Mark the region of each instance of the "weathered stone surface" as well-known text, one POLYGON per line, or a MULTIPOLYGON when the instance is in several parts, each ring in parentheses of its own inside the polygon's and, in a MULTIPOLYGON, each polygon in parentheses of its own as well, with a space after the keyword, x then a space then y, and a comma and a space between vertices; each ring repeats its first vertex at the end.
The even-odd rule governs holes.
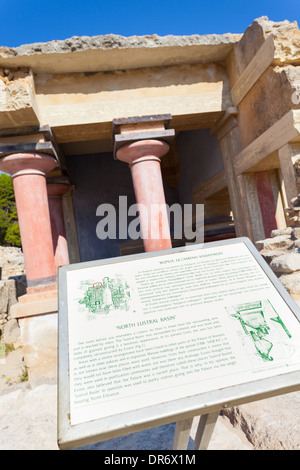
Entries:
POLYGON ((242 38, 234 47, 227 59, 227 68, 231 85, 233 87, 254 58, 269 36, 273 36, 274 46, 274 58, 272 63, 252 86, 239 104, 239 113, 238 120, 241 143, 244 148, 261 135, 292 109, 300 109, 300 103, 294 91, 299 88, 300 60, 300 32, 296 22, 283 21, 279 22, 270 21, 266 16, 255 20, 245 31, 242 38))
POLYGON ((0 409, 0 449, 11 450, 57 450, 56 435, 56 385, 42 385, 31 390, 22 387, 10 393, 7 393, 0 397, 1 406, 0 409))
POLYGON ((268 264, 270 264, 272 260, 279 256, 283 255, 286 252, 277 250, 273 249, 275 250, 266 251, 262 251, 261 254, 262 256, 268 264))
POLYGON ((273 34, 275 48, 273 65, 278 65, 289 64, 296 65, 300 64, 299 48, 300 38, 300 32, 296 21, 292 22, 286 21, 276 22, 269 20, 267 16, 263 16, 254 20, 252 24, 246 29, 240 41, 236 45, 228 58, 230 78, 233 85, 254 57, 269 35, 273 34))
MULTIPOLYGON (((36 386, 32 389, 26 384, 15 385, 0 397, 0 450, 58 450, 57 441, 57 388, 55 384, 44 383, 36 386)), ((82 447, 79 450, 172 450, 175 425, 171 424, 150 429, 82 447)), ((219 416, 208 450, 252 450, 253 446, 246 439, 242 431, 237 428, 234 429, 227 418, 219 416)), ((188 450, 194 450, 194 439, 199 418, 195 418, 188 445, 188 450)))
POLYGON ((257 81, 239 105, 239 123, 241 143, 244 148, 266 131, 287 113, 292 109, 299 109, 300 106, 298 102, 293 103, 292 97, 295 90, 295 77, 291 73, 291 69, 300 69, 300 67, 293 67, 291 66, 283 68, 270 66, 265 72, 257 81))
POLYGON ((30 383, 38 377, 44 377, 53 378, 57 376, 57 313, 49 313, 51 314, 38 315, 26 318, 19 318, 19 322, 21 333, 25 364, 28 366, 29 378, 30 383))
POLYGON ((13 247, 0 247, 0 265, 2 273, 2 279, 7 279, 12 276, 17 276, 25 274, 24 257, 21 248, 13 247))
POLYGON ((291 294, 299 294, 300 292, 300 273, 298 270, 297 272, 286 274, 281 275, 279 279, 287 291, 291 294))
POLYGON ((16 297, 15 284, 14 280, 4 280, 0 281, 0 313, 8 312, 11 306, 15 304, 17 301, 16 297))
POLYGON ((20 346, 22 345, 20 329, 18 323, 19 322, 15 319, 10 319, 4 326, 3 331, 3 335, 1 339, 6 343, 11 344, 13 344, 15 348, 20 346))
POLYGON ((271 238, 278 237, 276 236, 286 235, 291 236, 291 235, 293 232, 293 228, 291 227, 287 227, 283 229, 278 229, 272 230, 271 234, 271 238))
POLYGON ((17 85, 18 84, 14 84, 3 87, 0 87, 0 128, 5 129, 11 127, 30 126, 39 125, 38 111, 34 95, 30 88, 17 85))
POLYGON ((295 227, 294 229, 293 227, 292 233, 292 237, 295 239, 300 239, 300 227, 295 227))
POLYGON ((300 422, 299 418, 300 410, 300 391, 255 402, 226 410, 224 414, 229 417, 233 424, 243 430, 249 440, 253 445, 255 449, 264 450, 300 450, 300 422))
POLYGON ((26 294, 27 286, 27 282, 25 273, 21 275, 17 275, 11 276, 8 278, 11 279, 15 281, 16 289, 16 294, 17 298, 26 294))
POLYGON ((279 256, 275 258, 271 261, 270 266, 275 273, 277 274, 281 273, 283 274, 292 273, 300 270, 300 254, 295 252, 290 252, 292 253, 286 253, 279 256))
POLYGON ((255 246, 259 251, 264 250, 268 251, 275 250, 280 250, 285 249, 289 247, 293 244, 293 242, 290 238, 289 234, 285 235, 280 235, 255 242, 255 246))
MULTIPOLYGON (((219 416, 208 450, 249 450, 253 449, 266 450, 299 450, 300 423, 298 419, 300 402, 299 391, 291 394, 240 406, 234 409, 228 409, 225 416, 219 416), (227 416, 232 420, 233 426, 229 422, 227 416)), ((22 384, 0 396, 0 450, 58 450, 56 440, 57 432, 57 388, 55 384, 43 383, 31 389, 28 385, 22 384)), ((160 450, 171 450, 174 433, 174 424, 168 425, 90 445, 79 448, 85 450, 160 450)), ((195 418, 188 446, 189 451, 195 447, 193 442, 199 418, 195 418)))
POLYGON ((242 35, 229 33, 222 35, 204 35, 174 36, 170 35, 162 37, 156 35, 148 36, 139 36, 125 37, 112 34, 100 36, 82 37, 75 36, 66 40, 24 45, 14 48, 0 47, 0 64, 4 67, 30 67, 36 72, 53 73, 73 73, 87 71, 123 70, 126 62, 126 69, 162 65, 170 65, 200 62, 204 63, 221 61, 225 59, 235 43, 242 35))
POLYGON ((0 313, 4 313, 7 312, 8 308, 8 290, 5 282, 4 281, 0 281, 0 313))
POLYGON ((119 35, 111 34, 95 36, 74 36, 65 40, 56 40, 45 43, 26 44, 15 48, 0 47, 0 53, 2 57, 14 57, 18 55, 28 55, 39 54, 72 52, 90 49, 102 49, 148 47, 167 47, 174 46, 211 45, 225 43, 233 43, 241 36, 228 33, 223 35, 212 34, 210 35, 200 35, 176 36, 172 35, 160 36, 156 34, 145 36, 136 36, 126 37, 119 35))

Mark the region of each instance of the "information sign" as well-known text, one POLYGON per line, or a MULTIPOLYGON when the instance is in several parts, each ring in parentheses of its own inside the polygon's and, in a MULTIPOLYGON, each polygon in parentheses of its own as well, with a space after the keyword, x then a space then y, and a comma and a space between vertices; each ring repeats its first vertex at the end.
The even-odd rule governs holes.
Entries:
POLYGON ((193 245, 165 251, 123 257, 62 267, 59 274, 59 445, 64 448, 108 438, 203 413, 203 409, 215 409, 222 407, 222 400, 245 402, 300 388, 300 321, 299 308, 248 239, 241 238, 202 245, 193 245))

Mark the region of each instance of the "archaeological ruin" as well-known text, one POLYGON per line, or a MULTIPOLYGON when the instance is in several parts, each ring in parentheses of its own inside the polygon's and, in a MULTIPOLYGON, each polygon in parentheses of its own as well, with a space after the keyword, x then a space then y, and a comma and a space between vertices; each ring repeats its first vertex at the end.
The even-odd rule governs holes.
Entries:
POLYGON ((0 170, 12 176, 18 213, 26 273, 27 290, 10 308, 10 317, 17 319, 21 330, 25 359, 31 378, 38 376, 55 377, 57 372, 57 321, 58 301, 57 280, 59 266, 184 245, 188 240, 175 238, 171 227, 170 237, 164 245, 158 240, 146 247, 144 240, 121 237, 101 239, 96 234, 98 205, 112 204, 120 218, 119 196, 126 196, 129 206, 137 201, 173 204, 204 204, 204 242, 247 236, 277 270, 295 301, 300 299, 299 261, 300 235, 299 223, 300 161, 300 33, 296 22, 273 22, 263 17, 254 21, 243 34, 172 36, 121 37, 114 35, 91 37, 74 37, 68 40, 26 45, 14 48, 0 47, 0 170), (292 250, 294 267, 285 258, 292 250), (278 258, 285 259, 278 268, 278 258))

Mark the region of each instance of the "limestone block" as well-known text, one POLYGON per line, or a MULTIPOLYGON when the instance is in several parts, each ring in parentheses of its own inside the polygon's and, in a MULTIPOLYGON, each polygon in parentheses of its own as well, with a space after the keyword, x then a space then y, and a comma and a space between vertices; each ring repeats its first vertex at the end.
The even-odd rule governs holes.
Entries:
MULTIPOLYGON (((229 77, 232 87, 234 85, 244 70, 254 57, 264 42, 265 40, 264 32, 261 23, 262 18, 256 19, 245 31, 242 37, 238 43, 236 43, 232 51, 229 55, 227 60, 229 77)), ((265 19, 268 17, 262 17, 265 19)))
POLYGON ((266 450, 300 450, 300 423, 299 419, 300 405, 300 391, 255 402, 226 410, 222 412, 231 419, 232 424, 242 429, 249 441, 253 444, 255 449, 266 450))
POLYGON ((127 69, 137 69, 146 67, 170 65, 186 63, 200 63, 219 62, 225 59, 233 44, 240 39, 241 35, 228 33, 221 35, 200 35, 178 36, 169 35, 161 37, 155 34, 151 36, 135 36, 127 37, 111 34, 91 37, 85 36, 80 37, 76 36, 64 40, 45 43, 26 44, 15 48, 0 47, 0 53, 1 63, 8 67, 25 66, 31 66, 36 73, 75 73, 84 71, 89 72, 123 70, 125 63, 127 69))
POLYGON ((271 237, 274 237, 284 235, 291 235, 293 231, 292 227, 285 227, 287 228, 279 229, 272 230, 271 235, 271 237))
POLYGON ((25 318, 20 318, 19 322, 24 355, 24 360, 28 368, 29 382, 34 382, 35 379, 39 377, 44 377, 53 378, 57 376, 57 313, 53 313, 49 314, 43 314, 25 318))
POLYGON ((20 73, 7 72, 5 77, 0 75, 0 129, 4 129, 12 127, 39 125, 38 110, 35 98, 34 91, 33 80, 29 73, 20 75, 20 73))
POLYGON ((275 273, 278 274, 280 273, 285 274, 292 273, 296 271, 300 271, 300 254, 296 252, 292 252, 290 253, 286 253, 281 255, 277 257, 271 261, 270 266, 275 273))
POLYGON ((281 275, 279 278, 280 281, 288 292, 291 294, 294 299, 293 294, 300 294, 300 271, 296 271, 296 272, 281 275))
POLYGON ((2 313, 6 313, 8 309, 8 290, 5 281, 0 281, 0 314, 2 313))
POLYGON ((289 235, 288 234, 286 235, 280 235, 270 238, 268 238, 264 240, 260 240, 254 243, 256 247, 259 251, 264 250, 268 251, 275 250, 282 250, 286 249, 292 245, 293 241, 291 240, 289 235))
POLYGON ((0 313, 4 313, 9 311, 10 307, 17 302, 16 295, 16 291, 15 284, 14 280, 2 280, 4 281, 0 281, 0 313))
POLYGON ((300 227, 296 227, 294 228, 293 228, 292 232, 292 236, 293 238, 298 240, 299 238, 300 240, 300 227))
MULTIPOLYGON (((300 65, 300 57, 299 53, 300 45, 300 32, 296 21, 289 23, 288 21, 284 21, 281 23, 279 23, 279 27, 275 27, 278 23, 269 22, 271 27, 270 31, 272 35, 273 33, 275 46, 274 62, 276 65, 280 65, 288 63, 295 65, 300 65)), ((265 34, 269 33, 268 29, 269 25, 267 23, 265 26, 265 34)))
POLYGON ((270 264, 275 258, 280 256, 284 254, 286 252, 282 251, 279 251, 274 249, 274 250, 267 251, 263 251, 262 250, 261 255, 268 264, 270 264))
MULTIPOLYGON (((58 80, 58 74, 37 74, 35 79, 36 97, 42 121, 47 123, 53 128, 70 125, 78 126, 95 123, 100 123, 104 133, 102 137, 106 139, 111 137, 111 126, 107 130, 104 124, 111 121, 117 116, 137 116, 155 114, 172 114, 176 124, 176 116, 185 116, 185 120, 191 115, 217 113, 226 109, 232 104, 229 84, 225 68, 217 64, 191 64, 179 66, 157 67, 144 69, 88 74, 84 73, 60 75, 58 80)), ((87 130, 86 125, 82 131, 85 140, 87 130)), ((77 141, 79 136, 73 136, 71 141, 77 141)), ((99 138, 99 130, 97 130, 97 138, 99 138)), ((55 131, 56 138, 60 139, 55 131)))
POLYGON ((299 91, 300 55, 300 32, 296 22, 290 23, 289 21, 277 22, 269 21, 267 17, 262 17, 254 21, 246 30, 240 41, 235 44, 234 48, 227 58, 227 68, 231 86, 240 88, 239 79, 248 82, 257 69, 256 61, 260 58, 260 74, 255 79, 239 103, 239 115, 238 119, 241 142, 243 149, 292 109, 300 109, 299 91), (265 46, 273 41, 272 50, 265 46))
POLYGON ((234 84, 251 61, 265 41, 268 36, 272 35, 274 39, 274 58, 273 65, 280 65, 287 64, 300 65, 300 59, 299 51, 300 45, 300 32, 296 21, 292 22, 287 21, 277 22, 270 21, 266 16, 254 20, 252 24, 246 29, 240 41, 236 43, 228 58, 229 75, 232 85, 234 84))
MULTIPOLYGON (((300 103, 293 99, 297 77, 300 72, 300 67, 286 66, 288 67, 276 67, 270 66, 256 82, 244 98, 239 105, 239 118, 238 118, 242 147, 244 148, 268 129, 292 109, 300 109, 300 103)), ((299 47, 299 55, 300 53, 300 45, 299 47)))
POLYGON ((2 338, 4 342, 10 344, 14 344, 15 348, 22 345, 21 339, 20 330, 17 319, 11 319, 5 324, 3 332, 3 338, 2 338))

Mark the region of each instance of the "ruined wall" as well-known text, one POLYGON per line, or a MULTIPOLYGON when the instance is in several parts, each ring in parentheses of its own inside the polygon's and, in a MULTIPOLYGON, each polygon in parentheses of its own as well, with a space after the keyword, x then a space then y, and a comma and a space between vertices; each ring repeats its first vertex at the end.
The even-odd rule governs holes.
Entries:
POLYGON ((272 59, 265 71, 254 84, 243 99, 238 104, 239 112, 238 119, 241 143, 243 149, 292 109, 300 109, 300 101, 292 98, 295 90, 300 84, 300 32, 296 22, 291 23, 287 21, 277 22, 270 21, 266 16, 256 20, 246 30, 243 36, 230 53, 227 60, 227 69, 230 82, 233 88, 251 62, 264 46, 265 50, 262 59, 267 65, 269 57, 272 59), (264 45, 268 39, 268 46, 264 45))
POLYGON ((0 128, 8 129, 9 127, 22 126, 38 125, 39 121, 38 112, 35 97, 34 83, 33 76, 30 69, 20 67, 15 69, 13 68, 4 68, 0 67, 0 128))
POLYGON ((18 296, 26 294, 26 285, 25 270, 23 254, 20 248, 10 247, 0 247, 0 331, 5 324, 11 320, 10 309, 17 301, 18 296))

